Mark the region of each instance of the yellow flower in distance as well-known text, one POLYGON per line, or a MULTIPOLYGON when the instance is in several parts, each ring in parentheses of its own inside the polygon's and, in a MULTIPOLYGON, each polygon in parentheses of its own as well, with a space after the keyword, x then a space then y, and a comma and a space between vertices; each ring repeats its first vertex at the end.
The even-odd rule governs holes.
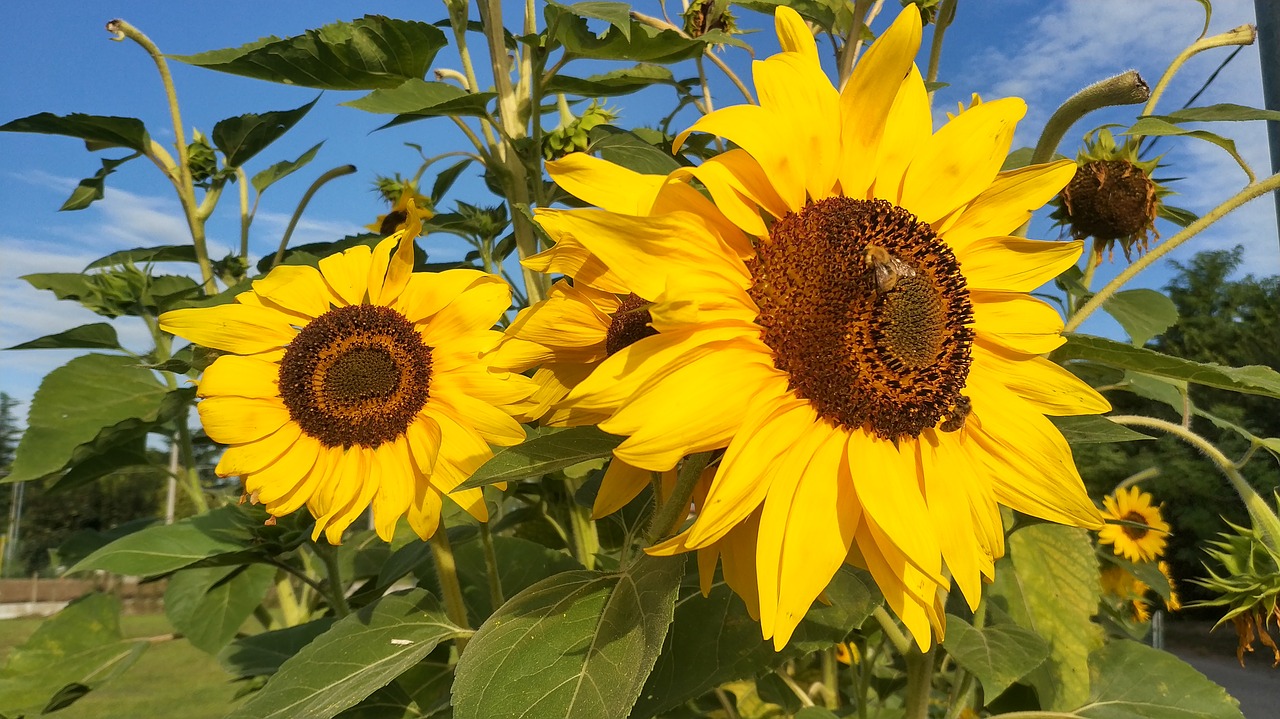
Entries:
POLYGON ((434 213, 431 209, 431 200, 417 192, 415 184, 409 181, 398 182, 398 196, 388 213, 379 215, 373 223, 365 226, 367 230, 384 236, 388 236, 399 230, 403 229, 416 234, 422 224, 433 217, 434 213))
POLYGON ((1129 524, 1107 523, 1099 532, 1099 542, 1106 544, 1112 544, 1115 554, 1135 562, 1147 562, 1156 560, 1164 552, 1170 527, 1162 518, 1159 507, 1153 503, 1152 495, 1142 491, 1136 486, 1118 490, 1115 494, 1104 497, 1104 515, 1107 519, 1133 523, 1129 524))
POLYGON ((397 233, 373 247, 358 246, 320 260, 319 267, 278 266, 230 305, 169 311, 160 318, 163 330, 226 353, 206 369, 199 383, 199 415, 210 438, 228 446, 216 470, 220 476, 244 475, 245 491, 276 517, 306 506, 317 519, 313 539, 323 531, 331 544, 339 543, 344 529, 371 505, 378 534, 389 542, 401 515, 424 540, 436 531, 444 494, 482 522, 488 517, 481 489, 451 492, 493 454, 489 444, 507 446, 524 441, 525 431, 511 416, 535 389, 531 381, 519 375, 495 370, 478 358, 502 336, 491 328, 510 305, 510 288, 502 279, 473 269, 413 274, 413 233, 397 233))
POLYGON ((689 129, 721 135, 738 147, 673 175, 706 189, 670 195, 663 208, 621 209, 656 181, 646 176, 629 184, 612 168, 574 178, 617 199, 613 209, 539 210, 538 221, 557 243, 536 269, 565 272, 604 290, 633 292, 646 300, 655 334, 609 355, 562 403, 564 410, 610 412, 601 429, 627 437, 614 455, 641 469, 666 472, 691 453, 725 449, 716 476, 691 528, 649 551, 662 554, 707 548, 749 522, 759 521, 752 554, 762 633, 781 648, 843 562, 866 567, 921 647, 943 633, 941 593, 948 585, 943 562, 972 606, 1005 548, 998 504, 1054 521, 1097 528, 1102 518, 1085 493, 1067 443, 1045 416, 1107 412, 1108 402, 1073 375, 1040 356, 1061 344, 1062 319, 1053 308, 1027 294, 1077 261, 1082 243, 1042 242, 1007 236, 1073 177, 1071 161, 999 172, 1025 105, 1015 98, 975 104, 933 133, 926 89, 913 62, 921 37, 919 13, 909 7, 872 46, 840 93, 823 75, 813 35, 795 12, 783 6, 775 15, 783 52, 753 65, 760 106, 731 106, 706 115, 689 129))

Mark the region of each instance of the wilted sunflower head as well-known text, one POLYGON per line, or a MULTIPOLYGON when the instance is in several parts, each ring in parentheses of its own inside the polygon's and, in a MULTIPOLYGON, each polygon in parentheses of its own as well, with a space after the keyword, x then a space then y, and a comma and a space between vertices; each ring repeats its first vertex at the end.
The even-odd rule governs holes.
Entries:
POLYGON ((1105 497, 1103 515, 1109 521, 1099 532, 1099 541, 1104 544, 1112 544, 1115 553, 1135 562, 1147 562, 1155 560, 1164 553, 1170 526, 1161 516, 1160 506, 1153 503, 1152 495, 1135 486, 1118 490, 1115 494, 1105 497))
POLYGON ((1231 532, 1220 534, 1221 541, 1211 542, 1206 551, 1213 565, 1205 564, 1209 577, 1190 581, 1217 595, 1214 599, 1196 602, 1189 606, 1225 607, 1227 611, 1217 624, 1232 622, 1238 636, 1237 657, 1243 666, 1244 652, 1252 652, 1255 637, 1274 652, 1274 666, 1280 666, 1280 648, 1269 634, 1268 625, 1280 624, 1280 552, 1269 546, 1259 529, 1242 527, 1228 522, 1231 532))
POLYGON ((1139 142, 1130 138, 1119 146, 1108 129, 1103 128, 1085 137, 1085 146, 1077 160, 1078 167, 1075 176, 1059 195, 1057 211, 1052 215, 1060 224, 1068 226, 1075 239, 1095 238, 1094 251, 1100 255, 1104 252, 1113 253, 1115 244, 1120 244, 1127 260, 1135 250, 1140 254, 1145 251, 1152 236, 1159 238, 1154 222, 1160 211, 1160 197, 1170 193, 1150 176, 1158 164, 1158 158, 1144 162, 1138 159, 1139 142))

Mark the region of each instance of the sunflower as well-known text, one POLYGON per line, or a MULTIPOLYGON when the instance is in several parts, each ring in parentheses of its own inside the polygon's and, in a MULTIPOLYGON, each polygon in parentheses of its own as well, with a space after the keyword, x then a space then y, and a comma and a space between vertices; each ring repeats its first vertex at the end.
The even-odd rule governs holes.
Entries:
POLYGON ((502 336, 491 327, 510 305, 510 287, 499 277, 473 270, 412 273, 414 228, 369 247, 358 246, 320 260, 319 266, 279 266, 226 306, 168 311, 160 319, 163 330, 226 353, 206 369, 198 387, 200 419, 211 439, 229 446, 215 469, 220 476, 243 475, 246 492, 273 516, 282 516, 306 505, 316 518, 313 540, 323 532, 330 543, 338 544, 344 530, 371 504, 377 533, 389 542, 401 515, 424 540, 436 531, 445 494, 478 520, 485 521, 488 513, 480 489, 453 491, 493 454, 489 444, 508 446, 524 441, 524 429, 511 417, 536 388, 526 377, 494 369, 478 358, 502 336))
POLYGON ((1159 506, 1153 504, 1152 496, 1136 487, 1128 487, 1104 498, 1104 516, 1109 520, 1116 520, 1127 524, 1107 523, 1099 532, 1099 542, 1112 545, 1115 553, 1135 562, 1146 562, 1153 561, 1164 553, 1170 525, 1162 519, 1159 506))
MULTIPOLYGON (((943 633, 941 591, 949 586, 943 562, 972 607, 1004 548, 999 503, 1052 521, 1097 528, 1102 518, 1087 496, 1065 440, 1045 416, 1104 412, 1109 404, 1087 385, 1040 355, 1061 345, 1062 320, 1053 308, 1026 294, 1074 264, 1083 249, 1080 242, 1052 243, 1006 237, 1073 177, 1071 161, 999 172, 1025 105, 1015 98, 974 104, 934 133, 924 84, 912 61, 921 40, 919 13, 909 7, 873 45, 841 93, 823 75, 813 35, 795 12, 783 6, 775 15, 783 52, 753 66, 761 106, 734 106, 709 113, 676 139, 679 146, 694 130, 721 135, 738 147, 673 175, 688 191, 664 192, 663 208, 538 210, 538 221, 558 244, 528 266, 584 278, 597 288, 649 298, 650 325, 658 332, 614 352, 568 394, 561 409, 611 414, 600 428, 627 437, 614 455, 639 469, 667 472, 689 453, 725 450, 692 527, 649 551, 660 554, 706 549, 730 537, 750 540, 751 583, 764 635, 781 648, 843 562, 868 568, 891 607, 923 648, 943 633)), ((640 196, 654 179, 628 185, 616 170, 593 164, 573 181, 603 187, 613 198, 640 196)))
POLYGON ((379 215, 375 221, 364 228, 385 237, 405 227, 413 226, 420 227, 422 223, 434 217, 431 200, 418 192, 414 181, 400 180, 398 174, 396 178, 380 178, 379 183, 379 190, 383 197, 392 203, 391 209, 385 214, 379 215))

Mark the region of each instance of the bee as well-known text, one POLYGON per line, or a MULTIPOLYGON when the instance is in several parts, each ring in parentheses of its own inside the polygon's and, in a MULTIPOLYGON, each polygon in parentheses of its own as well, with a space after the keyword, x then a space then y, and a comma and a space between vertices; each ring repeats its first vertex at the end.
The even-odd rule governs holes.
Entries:
POLYGON ((904 261, 891 254, 884 247, 874 244, 869 244, 866 249, 865 256, 865 261, 873 270, 878 291, 883 294, 892 291, 903 278, 913 277, 917 275, 916 270, 904 261))
POLYGON ((971 401, 968 397, 961 395, 949 412, 946 419, 940 424, 939 428, 941 431, 950 433, 958 431, 964 427, 965 421, 971 410, 971 401))

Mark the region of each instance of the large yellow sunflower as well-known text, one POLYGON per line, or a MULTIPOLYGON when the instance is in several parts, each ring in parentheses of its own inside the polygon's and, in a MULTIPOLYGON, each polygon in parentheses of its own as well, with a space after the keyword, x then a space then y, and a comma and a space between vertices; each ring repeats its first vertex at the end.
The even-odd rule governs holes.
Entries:
POLYGON ((1099 541, 1104 544, 1112 544, 1115 553, 1135 562, 1153 562, 1164 553, 1170 525, 1162 519, 1159 506, 1154 504, 1152 495, 1135 486, 1118 490, 1115 494, 1104 497, 1104 515, 1107 519, 1128 522, 1132 524, 1107 523, 1099 532, 1099 541))
MULTIPOLYGON (((664 193, 664 206, 640 209, 539 210, 538 220, 558 244, 529 265, 574 276, 606 291, 629 292, 650 300, 651 325, 659 332, 614 352, 566 396, 563 410, 610 413, 603 430, 628 437, 614 455, 641 470, 666 471, 692 452, 726 450, 693 526, 650 551, 664 554, 710 547, 732 535, 755 539, 751 558, 763 634, 781 648, 842 563, 869 568, 890 605, 923 647, 942 631, 943 562, 972 606, 1004 547, 998 503, 1050 520, 1096 528, 1102 523, 1075 469, 1068 445, 1046 416, 1107 412, 1107 401, 1071 374, 1040 356, 1061 344, 1062 319, 1051 307, 1027 294, 1075 262, 1083 246, 1007 237, 1071 179, 1075 166, 1068 161, 999 173, 1024 104, 1017 98, 974 104, 934 133, 923 81, 912 63, 922 34, 918 13, 909 6, 866 54, 842 92, 834 89, 820 68, 814 37, 795 11, 782 7, 775 16, 783 52, 753 65, 760 106, 725 107, 703 118, 687 131, 714 132, 738 147, 672 176, 706 189, 664 193)), ((658 179, 627 184, 627 176, 596 164, 574 178, 621 198, 638 195, 658 179)))
POLYGON ((488 518, 481 490, 453 490, 493 454, 489 445, 514 445, 526 438, 523 428, 511 417, 536 388, 528 378, 492 367, 479 358, 501 338, 491 327, 510 305, 510 287, 500 278, 474 270, 412 273, 414 230, 391 235, 372 249, 360 245, 321 260, 318 267, 279 266, 228 305, 166 312, 160 319, 162 329, 202 345, 228 352, 208 367, 199 383, 199 415, 212 440, 229 446, 215 470, 221 476, 244 475, 245 491, 276 517, 306 505, 317 519, 313 539, 323 531, 330 543, 339 543, 343 530, 371 504, 378 535, 389 541, 401 515, 424 540, 435 532, 445 494, 481 522, 488 518))

